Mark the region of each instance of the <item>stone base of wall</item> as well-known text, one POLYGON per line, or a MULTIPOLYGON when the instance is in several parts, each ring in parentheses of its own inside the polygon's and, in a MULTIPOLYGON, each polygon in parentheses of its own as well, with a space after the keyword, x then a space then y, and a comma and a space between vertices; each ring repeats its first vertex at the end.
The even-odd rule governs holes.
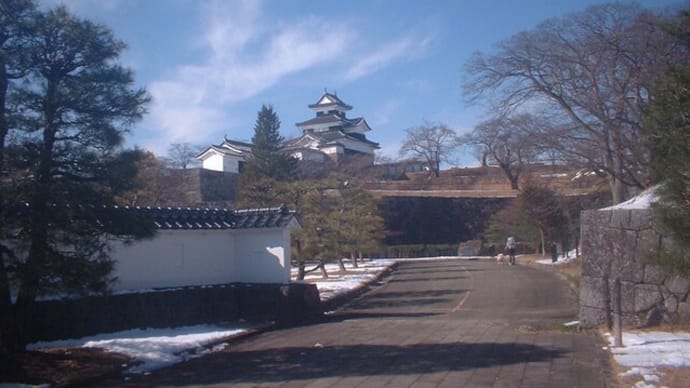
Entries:
POLYGON ((158 328, 242 320, 253 322, 273 321, 281 325, 295 325, 318 320, 323 317, 318 290, 315 285, 297 283, 285 284, 253 284, 237 283, 232 284, 165 290, 154 292, 89 297, 73 300, 36 302, 31 311, 24 311, 19 317, 27 342, 72 338, 136 328, 158 328))
POLYGON ((668 244, 669 239, 661 234, 650 211, 637 209, 617 209, 584 211, 581 217, 583 271, 580 286, 580 322, 583 327, 592 327, 611 322, 615 296, 615 280, 620 280, 622 321, 625 326, 634 327, 658 325, 662 323, 677 324, 690 324, 690 279, 664 273, 660 267, 649 262, 649 258, 658 256, 664 244, 668 244))

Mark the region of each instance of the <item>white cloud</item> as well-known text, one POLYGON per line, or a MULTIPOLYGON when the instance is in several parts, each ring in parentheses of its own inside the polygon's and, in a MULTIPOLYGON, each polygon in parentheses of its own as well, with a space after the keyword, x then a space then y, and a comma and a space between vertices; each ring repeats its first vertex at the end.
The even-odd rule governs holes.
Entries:
POLYGON ((376 47, 367 55, 363 57, 358 61, 346 72, 344 77, 348 80, 355 80, 376 72, 389 65, 401 59, 407 59, 418 56, 424 50, 431 40, 430 38, 416 39, 412 36, 405 36, 382 47, 376 47))
MULTIPOLYGON (((153 129, 163 133, 170 142, 187 141, 197 138, 200 132, 211 133, 220 131, 227 122, 222 119, 224 115, 229 115, 229 105, 253 97, 277 83, 286 76, 336 60, 351 43, 355 34, 344 25, 335 25, 316 18, 308 18, 297 23, 274 26, 270 21, 263 20, 259 3, 254 1, 218 2, 204 5, 202 21, 206 27, 197 43, 209 54, 197 63, 178 66, 171 77, 151 83, 148 88, 154 99, 151 109, 153 129)), ((144 147, 155 147, 155 144, 145 144, 144 147)))

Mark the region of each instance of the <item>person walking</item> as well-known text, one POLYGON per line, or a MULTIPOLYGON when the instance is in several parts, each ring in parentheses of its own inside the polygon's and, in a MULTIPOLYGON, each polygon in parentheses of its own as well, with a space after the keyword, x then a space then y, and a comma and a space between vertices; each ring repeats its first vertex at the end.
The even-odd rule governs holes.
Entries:
POLYGON ((507 239, 505 248, 508 253, 509 257, 509 265, 514 265, 515 263, 515 256, 517 244, 515 239, 513 236, 509 236, 507 239))
POLYGON ((558 248, 556 242, 552 242, 550 247, 550 251, 552 258, 552 263, 556 263, 558 259, 558 248))

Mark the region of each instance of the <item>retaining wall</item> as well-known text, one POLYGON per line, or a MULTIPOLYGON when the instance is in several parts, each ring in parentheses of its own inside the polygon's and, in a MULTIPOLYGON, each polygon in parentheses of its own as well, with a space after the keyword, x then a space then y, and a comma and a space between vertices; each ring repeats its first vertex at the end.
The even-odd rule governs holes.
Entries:
POLYGON ((582 275, 580 286, 580 322, 583 327, 591 327, 611 323, 611 309, 615 297, 614 290, 615 279, 619 279, 621 284, 621 305, 623 324, 628 327, 648 326, 664 323, 690 323, 690 279, 664 273, 658 265, 649 263, 649 258, 656 256, 665 245, 670 243, 670 239, 660 233, 650 210, 646 209, 585 210, 581 215, 582 275))

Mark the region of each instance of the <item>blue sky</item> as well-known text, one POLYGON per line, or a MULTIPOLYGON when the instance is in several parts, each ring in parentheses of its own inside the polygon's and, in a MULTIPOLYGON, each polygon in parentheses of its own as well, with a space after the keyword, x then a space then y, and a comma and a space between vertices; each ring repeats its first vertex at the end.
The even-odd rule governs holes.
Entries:
MULTIPOLYGON (((262 104, 272 104, 281 119, 281 134, 287 138, 299 135, 295 123, 311 118, 314 113, 306 106, 315 102, 326 88, 354 107, 348 117, 364 117, 372 128, 368 138, 381 144, 381 154, 395 158, 406 129, 428 121, 445 123, 459 133, 468 132, 483 116, 482 106, 467 106, 462 98, 463 67, 473 52, 491 50, 493 45, 550 17, 560 17, 603 1, 589 0, 360 0, 346 1, 324 0, 273 0, 269 1, 233 0, 39 0, 44 7, 62 3, 76 14, 107 26, 129 46, 122 58, 123 63, 135 71, 137 84, 146 88, 153 97, 148 116, 133 129, 127 143, 164 155, 170 143, 188 142, 198 145, 219 144, 225 135, 232 139, 250 141, 256 116, 262 104)), ((678 4, 675 0, 638 0, 644 7, 655 8, 678 4)), ((470 155, 459 160, 460 164, 472 164, 470 155)))

